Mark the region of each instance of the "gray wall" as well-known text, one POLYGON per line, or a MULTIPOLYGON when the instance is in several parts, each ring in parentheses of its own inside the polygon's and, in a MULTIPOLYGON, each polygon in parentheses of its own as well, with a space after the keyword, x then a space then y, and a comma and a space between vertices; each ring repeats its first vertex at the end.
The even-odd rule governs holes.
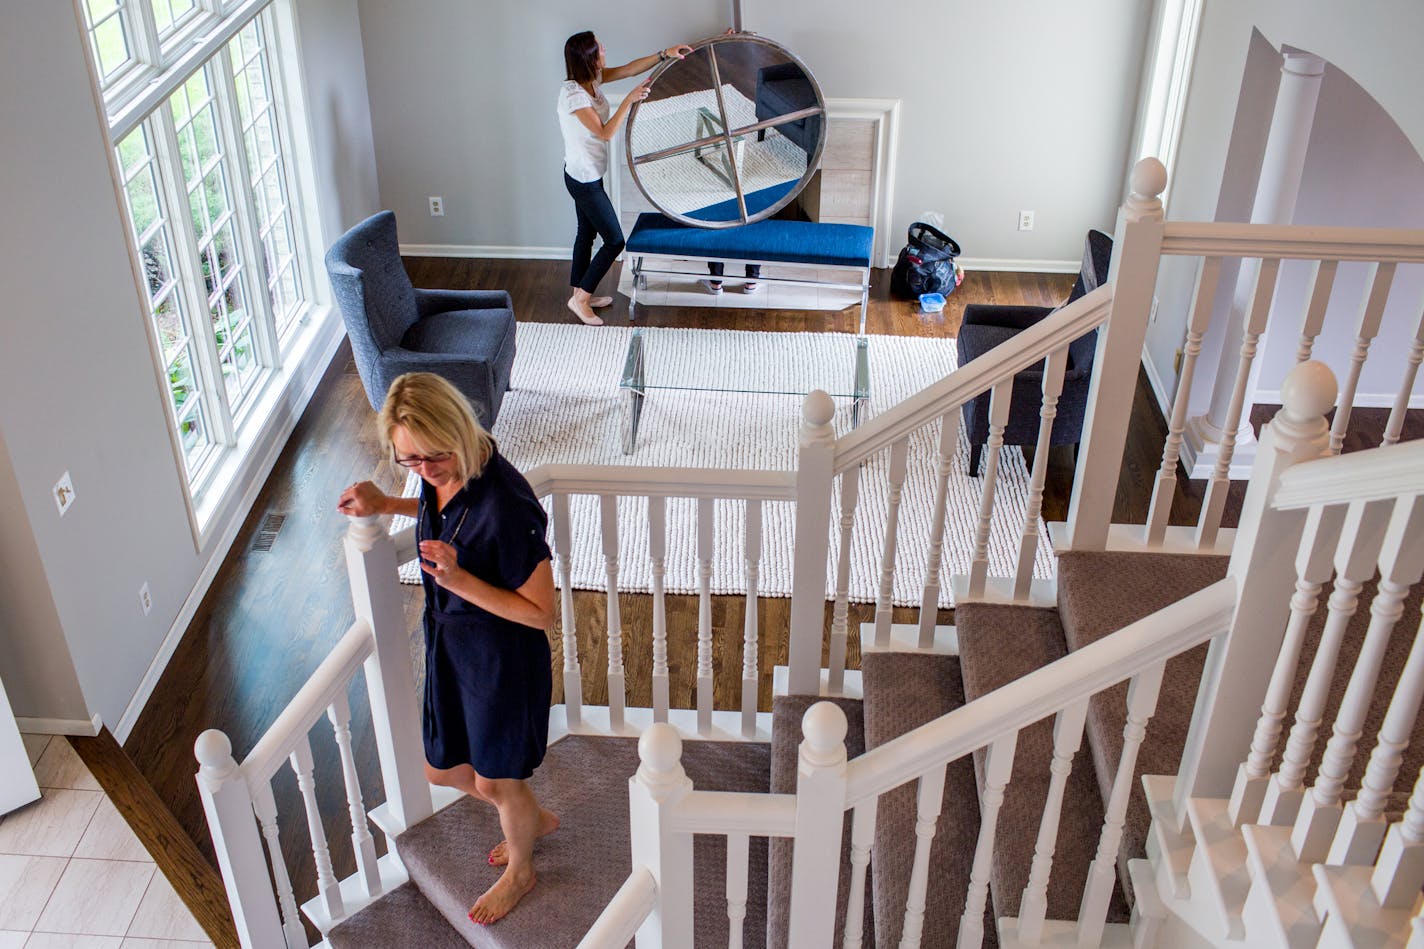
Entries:
MULTIPOLYGON (((744 26, 787 44, 812 68, 828 97, 891 97, 903 101, 893 227, 902 232, 924 210, 939 210, 969 258, 1077 263, 1086 228, 1111 225, 1120 194, 1147 19, 1145 5, 1124 0, 1088 0, 1079 4, 927 4, 880 8, 850 0, 746 2, 744 26), (1022 234, 1015 229, 1020 208, 1036 211, 1036 230, 1022 234)), ((436 0, 400 4, 362 0, 361 11, 382 203, 398 214, 403 243, 565 251, 573 233, 573 215, 560 178, 562 149, 554 108, 564 38, 583 28, 596 30, 616 64, 679 40, 707 36, 730 25, 730 4, 724 1, 669 5, 637 0, 596 9, 562 0, 536 4, 481 4, 436 0), (447 216, 430 218, 426 198, 444 196, 447 216)))
MULTIPOLYGON (((143 309, 123 234, 124 225, 84 56, 76 10, 68 2, 11 4, 0 44, 0 122, 5 131, 6 158, 0 196, 8 220, 0 233, 0 284, 5 290, 0 368, 0 428, 9 457, 0 480, 0 507, 7 511, 0 543, 0 565, 25 564, 26 583, 3 586, 7 620, 0 628, 0 664, 18 716, 75 718, 97 713, 112 727, 120 720, 228 526, 216 523, 204 550, 197 547, 186 511, 180 469, 169 437, 143 309), (49 491, 65 469, 72 474, 77 500, 61 519, 49 491), (9 682, 10 670, 43 669, 46 682, 9 682), (137 591, 147 580, 155 607, 142 616, 137 591)), ((344 135, 320 137, 315 166, 326 171, 314 197, 353 219, 375 207, 374 159, 370 149, 355 4, 350 0, 300 0, 298 11, 308 35, 334 37, 304 64, 305 81, 336 114, 350 117, 344 135)))
MULTIPOLYGON (((1398 148, 1401 135, 1417 153, 1424 154, 1424 98, 1417 94, 1424 82, 1424 65, 1417 54, 1418 37, 1424 34, 1424 5, 1410 0, 1387 0, 1362 8, 1320 0, 1244 0, 1238 3, 1207 3, 1188 95, 1187 111, 1167 216, 1173 220, 1245 220, 1254 188, 1254 170, 1240 162, 1259 163, 1261 143, 1242 142, 1269 122, 1275 80, 1264 74, 1279 69, 1261 58, 1262 46, 1290 45, 1320 56, 1337 68, 1325 80, 1338 84, 1344 73, 1399 129, 1385 134, 1388 148, 1398 148), (1250 115, 1258 117, 1256 129, 1233 129, 1239 97, 1250 115)), ((1194 268, 1168 261, 1158 278, 1159 316, 1148 332, 1147 351, 1168 395, 1174 390, 1173 357, 1184 336, 1194 268)), ((1362 174, 1350 193, 1377 195, 1342 217, 1326 197, 1318 201, 1312 192, 1332 186, 1327 177, 1316 174, 1303 182, 1296 220, 1319 224, 1399 224, 1392 215, 1381 215, 1383 197, 1362 174)), ((1326 161, 1337 170, 1359 160, 1380 146, 1372 124, 1348 135, 1329 115, 1329 99, 1321 133, 1332 136, 1328 149, 1313 135, 1309 162, 1326 161), (1329 152, 1328 160, 1316 157, 1318 148, 1329 152)), ((1215 366, 1215 354, 1204 348, 1202 366, 1215 366)))

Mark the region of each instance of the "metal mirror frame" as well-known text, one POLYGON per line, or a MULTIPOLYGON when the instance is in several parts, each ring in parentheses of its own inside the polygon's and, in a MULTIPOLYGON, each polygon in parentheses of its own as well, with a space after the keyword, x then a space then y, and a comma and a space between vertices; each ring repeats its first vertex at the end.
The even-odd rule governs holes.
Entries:
MULTIPOLYGON (((722 34, 692 44, 692 54, 707 48, 723 131, 717 134, 635 157, 632 150, 635 122, 642 102, 634 102, 624 128, 625 159, 632 179, 646 199, 665 216, 685 225, 716 229, 739 226, 770 218, 796 198, 819 168, 827 137, 825 98, 814 75, 796 55, 777 42, 752 33, 735 33, 730 35, 722 34), (728 120, 714 46, 720 44, 749 42, 766 46, 796 65, 808 79, 819 105, 733 129, 728 127, 728 120), (733 182, 741 220, 709 221, 669 211, 647 189, 637 173, 638 165, 719 144, 726 148, 728 160, 734 172, 733 182), (736 165, 734 138, 815 115, 823 115, 822 130, 804 173, 794 186, 775 203, 753 215, 747 215, 740 170, 736 165)), ((655 88, 658 77, 682 61, 673 59, 656 66, 650 77, 655 88)))

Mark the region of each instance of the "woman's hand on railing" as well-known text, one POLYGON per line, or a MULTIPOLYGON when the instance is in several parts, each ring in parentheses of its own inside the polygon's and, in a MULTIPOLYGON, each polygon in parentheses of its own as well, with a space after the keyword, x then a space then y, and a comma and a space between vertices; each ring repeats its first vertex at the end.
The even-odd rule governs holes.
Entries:
POLYGON ((388 513, 387 506, 392 499, 382 491, 371 481, 362 481, 349 485, 339 496, 336 509, 343 514, 357 517, 377 515, 388 513))

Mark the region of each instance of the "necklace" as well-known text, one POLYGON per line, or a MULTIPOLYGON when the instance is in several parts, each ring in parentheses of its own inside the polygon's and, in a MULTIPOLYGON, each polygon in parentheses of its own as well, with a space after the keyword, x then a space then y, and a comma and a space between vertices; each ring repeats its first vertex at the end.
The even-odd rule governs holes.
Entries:
POLYGON ((416 539, 418 544, 422 539, 432 539, 447 543, 452 542, 458 535, 469 512, 470 508, 466 506, 457 521, 453 530, 449 532, 448 541, 444 530, 443 517, 441 529, 435 532, 435 536, 428 538, 421 538, 421 532, 426 520, 425 515, 426 504, 423 491, 419 497, 416 527, 416 539))

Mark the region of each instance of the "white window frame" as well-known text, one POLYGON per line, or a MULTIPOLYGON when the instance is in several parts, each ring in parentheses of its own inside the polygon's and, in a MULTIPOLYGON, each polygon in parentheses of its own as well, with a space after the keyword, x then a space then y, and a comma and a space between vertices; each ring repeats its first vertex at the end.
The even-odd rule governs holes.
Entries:
MULTIPOLYGON (((319 306, 312 269, 321 250, 309 239, 315 222, 302 200, 298 175, 306 173, 308 137, 295 125, 306 120, 298 98, 288 101, 283 56, 291 54, 282 31, 291 28, 290 15, 272 0, 201 0, 160 44, 148 0, 127 0, 123 14, 136 29, 129 46, 135 62, 100 88, 107 114, 111 164, 121 191, 123 177, 116 146, 142 125, 146 128, 174 246, 170 263, 190 318, 196 362, 192 369, 200 387, 210 446, 190 468, 172 402, 161 340, 151 317, 145 319, 159 382, 165 392, 164 409, 196 536, 200 543, 253 439, 244 429, 258 429, 272 408, 269 390, 281 375, 285 358, 298 348, 312 311, 319 306), (249 314, 258 378, 230 404, 223 380, 169 98, 200 69, 206 71, 224 163, 242 291, 249 314), (273 121, 287 203, 298 292, 304 298, 290 317, 287 333, 278 336, 265 260, 234 81, 230 42, 259 16, 274 112, 273 121)), ((124 196, 124 212, 132 262, 146 292, 142 257, 124 196)), ((98 63, 91 36, 84 39, 99 83, 98 63)), ((78 0, 81 25, 89 32, 84 0, 78 0)))
POLYGON ((1143 157, 1157 157, 1167 170, 1167 187, 1162 196, 1165 208, 1174 182, 1173 171, 1186 111, 1187 97, 1205 0, 1158 0, 1154 9, 1151 36, 1154 40, 1144 67, 1133 150, 1128 170, 1143 157))

